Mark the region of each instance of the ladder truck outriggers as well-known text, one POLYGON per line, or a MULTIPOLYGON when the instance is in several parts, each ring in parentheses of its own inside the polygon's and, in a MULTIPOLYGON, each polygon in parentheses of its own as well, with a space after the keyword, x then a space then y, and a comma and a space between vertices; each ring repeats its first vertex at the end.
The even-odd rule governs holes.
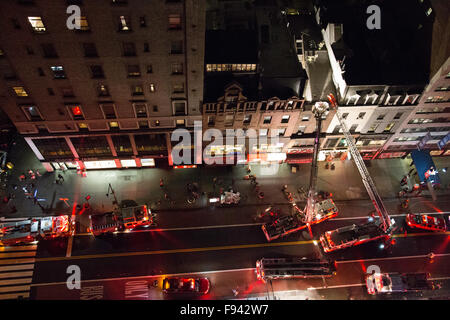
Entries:
POLYGON ((316 134, 314 142, 314 150, 311 169, 309 188, 306 206, 304 210, 299 209, 297 205, 290 196, 288 198, 294 207, 294 214, 283 216, 275 220, 262 225, 262 229, 268 242, 295 232, 308 228, 309 232, 312 238, 310 226, 332 218, 337 216, 338 210, 330 196, 324 198, 318 195, 316 191, 316 187, 318 166, 318 157, 320 145, 320 135, 322 124, 322 117, 328 110, 328 103, 322 102, 316 102, 312 108, 316 121, 316 134))
POLYGON ((325 252, 329 252, 362 244, 368 242, 378 240, 382 240, 386 243, 391 240, 392 234, 395 228, 395 221, 389 217, 388 213, 371 177, 348 129, 339 110, 335 97, 329 93, 328 98, 332 107, 335 108, 337 118, 340 124, 343 133, 347 141, 349 151, 357 167, 362 179, 363 183, 374 206, 376 211, 380 218, 378 221, 371 221, 362 225, 352 225, 325 232, 320 238, 320 242, 325 252))

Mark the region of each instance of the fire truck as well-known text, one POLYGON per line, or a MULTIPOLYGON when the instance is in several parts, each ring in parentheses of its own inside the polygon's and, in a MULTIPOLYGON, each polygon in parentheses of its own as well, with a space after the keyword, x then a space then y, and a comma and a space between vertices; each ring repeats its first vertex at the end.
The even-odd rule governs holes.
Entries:
MULTIPOLYGON (((276 239, 301 230, 307 228, 310 230, 310 226, 338 216, 338 209, 331 198, 331 196, 325 199, 316 192, 316 188, 318 165, 318 158, 320 142, 320 135, 322 124, 322 117, 324 113, 328 111, 328 104, 320 102, 314 105, 312 109, 316 119, 316 134, 314 144, 314 150, 310 177, 309 190, 305 209, 301 210, 293 200, 292 197, 288 197, 293 207, 294 213, 290 215, 281 217, 275 220, 262 225, 262 229, 268 241, 276 239)), ((290 193, 284 188, 285 195, 290 193)))
POLYGON ((138 206, 117 208, 113 211, 100 214, 90 215, 90 224, 88 231, 95 236, 110 233, 121 230, 131 230, 137 227, 147 227, 155 225, 154 219, 156 217, 146 205, 142 205, 138 206))
POLYGON ((256 272, 258 280, 265 282, 268 280, 283 279, 307 278, 322 277, 330 277, 336 274, 336 267, 335 263, 328 260, 314 259, 309 259, 305 257, 295 257, 291 258, 263 258, 256 261, 256 272))
POLYGON ((429 273, 407 273, 403 274, 395 273, 374 273, 366 276, 366 283, 367 291, 370 295, 385 294, 412 292, 420 292, 426 290, 434 290, 436 287, 433 282, 429 278, 429 273))
POLYGON ((26 244, 45 239, 49 239, 70 236, 71 228, 70 220, 68 215, 59 215, 61 216, 41 217, 31 218, 14 222, 9 222, 0 224, 0 240, 1 244, 6 246, 26 244))
POLYGON ((325 252, 328 252, 358 245, 372 241, 382 240, 386 242, 390 241, 392 234, 396 227, 394 220, 390 218, 382 200, 358 150, 354 142, 353 138, 349 132, 338 107, 336 100, 331 93, 327 98, 336 111, 336 116, 339 121, 342 131, 347 141, 349 151, 357 167, 362 179, 364 185, 379 217, 379 221, 373 221, 363 225, 352 225, 325 232, 320 238, 320 242, 325 252))

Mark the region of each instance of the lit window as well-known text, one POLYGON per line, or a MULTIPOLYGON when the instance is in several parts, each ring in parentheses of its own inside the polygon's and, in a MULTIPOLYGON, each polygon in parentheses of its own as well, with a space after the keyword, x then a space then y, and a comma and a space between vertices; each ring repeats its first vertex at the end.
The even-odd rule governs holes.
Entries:
POLYGON ((51 66, 51 69, 53 73, 54 78, 57 79, 65 79, 66 77, 66 75, 63 66, 51 66))
POLYGON ((393 127, 394 127, 395 123, 396 122, 392 122, 390 123, 385 127, 384 132, 390 132, 393 127))
POLYGON ((70 112, 74 120, 83 120, 84 118, 81 107, 80 105, 70 105, 66 106, 70 109, 70 112))
POLYGON ((303 116, 302 119, 302 121, 309 121, 309 118, 311 117, 307 116, 303 116))
POLYGON ((244 118, 243 123, 245 124, 249 124, 251 121, 252 115, 245 115, 244 118))
POLYGON ((88 125, 85 123, 78 123, 78 127, 81 129, 88 129, 88 125))
POLYGON ((139 118, 146 118, 147 116, 147 109, 145 104, 134 104, 135 111, 136 113, 136 117, 139 118))
POLYGON ((13 89, 18 97, 27 97, 28 95, 28 94, 24 88, 24 87, 19 86, 21 87, 13 87, 13 89))
POLYGON ((133 86, 132 87, 132 95, 142 95, 144 94, 143 87, 140 85, 135 85, 133 86))
POLYGON ((183 119, 177 119, 176 121, 176 125, 179 126, 184 126, 185 124, 185 120, 183 119))
POLYGON ((131 31, 131 28, 130 17, 126 16, 120 16, 119 19, 119 31, 131 31))
POLYGON ((155 166, 155 160, 151 158, 147 159, 141 159, 141 165, 144 166, 155 166))
POLYGON ((179 29, 181 29, 181 16, 178 14, 172 14, 168 16, 169 28, 170 29, 174 30, 179 29))
POLYGON ((259 131, 259 135, 262 136, 267 136, 268 129, 260 129, 259 131))
POLYGON ((115 122, 109 122, 109 126, 112 128, 118 128, 119 126, 118 122, 114 121, 115 122))
POLYGON ((172 74, 183 74, 183 64, 181 63, 173 63, 172 66, 172 74))
POLYGON ((39 121, 43 120, 36 106, 25 106, 27 107, 23 107, 23 109, 30 121, 39 121))
POLYGON ((127 68, 128 73, 128 77, 139 77, 141 75, 139 65, 128 65, 127 68))
POLYGON ((149 86, 150 92, 155 92, 156 90, 155 84, 151 83, 149 86))
POLYGON ((80 17, 76 19, 80 26, 80 29, 76 29, 76 30, 85 31, 89 31, 90 29, 87 19, 85 16, 80 16, 80 17))
POLYGON ((30 24, 35 32, 45 32, 46 30, 45 26, 44 25, 41 17, 28 17, 28 20, 30 24))
POLYGON ((160 121, 158 120, 157 119, 154 123, 155 126, 159 126, 160 125, 160 121))
POLYGON ((282 118, 281 123, 288 123, 290 118, 290 116, 288 115, 283 115, 282 118))
POLYGON ((103 84, 99 84, 98 89, 98 95, 101 96, 109 96, 109 91, 107 86, 103 84))
POLYGON ((173 93, 184 93, 184 84, 182 83, 178 83, 180 84, 175 84, 173 87, 173 93))

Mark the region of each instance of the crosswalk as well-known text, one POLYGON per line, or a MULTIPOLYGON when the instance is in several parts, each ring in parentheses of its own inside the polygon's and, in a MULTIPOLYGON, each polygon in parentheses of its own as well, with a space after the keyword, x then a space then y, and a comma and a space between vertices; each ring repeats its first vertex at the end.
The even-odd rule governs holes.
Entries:
POLYGON ((37 245, 25 245, 23 246, 0 246, 0 300, 11 299, 28 299, 30 294, 30 289, 34 270, 37 245))

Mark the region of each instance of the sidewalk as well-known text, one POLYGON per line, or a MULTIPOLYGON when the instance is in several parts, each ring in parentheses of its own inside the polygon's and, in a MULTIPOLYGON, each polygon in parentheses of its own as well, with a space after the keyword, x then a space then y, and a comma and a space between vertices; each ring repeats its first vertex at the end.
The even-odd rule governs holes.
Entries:
MULTIPOLYGON (((83 204, 87 195, 91 196, 89 202, 94 210, 103 211, 112 209, 113 194, 106 196, 110 182, 119 201, 132 199, 139 203, 146 203, 153 209, 159 211, 174 210, 178 211, 208 207, 208 196, 218 196, 220 188, 226 189, 231 186, 247 198, 238 206, 256 205, 287 204, 281 189, 284 184, 288 184, 288 190, 294 194, 295 200, 300 201, 297 190, 300 186, 307 190, 309 182, 310 164, 297 165, 297 173, 292 173, 290 165, 281 164, 277 170, 271 174, 264 174, 268 169, 261 165, 251 165, 251 174, 255 175, 260 186, 260 191, 264 192, 264 199, 258 199, 251 182, 242 178, 247 175, 246 166, 223 167, 202 167, 187 169, 167 169, 157 168, 113 170, 96 170, 87 172, 87 177, 78 176, 75 170, 58 171, 47 173, 23 139, 19 138, 16 146, 10 155, 10 159, 15 165, 6 190, 2 190, 2 198, 9 193, 15 195, 8 205, 1 201, 0 208, 0 216, 14 218, 68 213, 72 213, 74 203, 83 204), (198 183, 200 197, 193 205, 187 202, 188 195, 186 185, 194 182, 198 183), (43 200, 36 202, 32 199, 27 199, 21 187, 33 182, 37 191, 37 198, 43 200), (29 169, 41 171, 42 176, 32 180, 20 181, 19 177, 23 172, 27 175, 29 169), (65 178, 63 184, 54 184, 59 173, 65 178), (174 202, 166 200, 164 196, 165 191, 174 202), (10 208, 14 205, 18 212, 12 213, 10 208), (164 188, 160 187, 160 178, 164 180, 164 188), (214 187, 213 178, 218 178, 214 187), (13 185, 18 185, 17 189, 13 190, 13 185)), ((335 200, 346 200, 367 199, 368 197, 358 171, 351 160, 335 162, 335 170, 325 169, 325 162, 319 162, 317 189, 332 192, 335 200)), ((383 198, 395 198, 400 188, 400 180, 410 169, 408 160, 397 159, 373 160, 368 168, 377 187, 378 191, 383 198)), ((437 168, 447 167, 450 162, 448 158, 434 158, 437 168)), ((442 186, 447 186, 450 182, 450 173, 441 175, 442 186)), ((450 194, 450 190, 443 188, 437 191, 438 196, 450 194)), ((427 196, 429 191, 424 191, 422 195, 427 196)))

